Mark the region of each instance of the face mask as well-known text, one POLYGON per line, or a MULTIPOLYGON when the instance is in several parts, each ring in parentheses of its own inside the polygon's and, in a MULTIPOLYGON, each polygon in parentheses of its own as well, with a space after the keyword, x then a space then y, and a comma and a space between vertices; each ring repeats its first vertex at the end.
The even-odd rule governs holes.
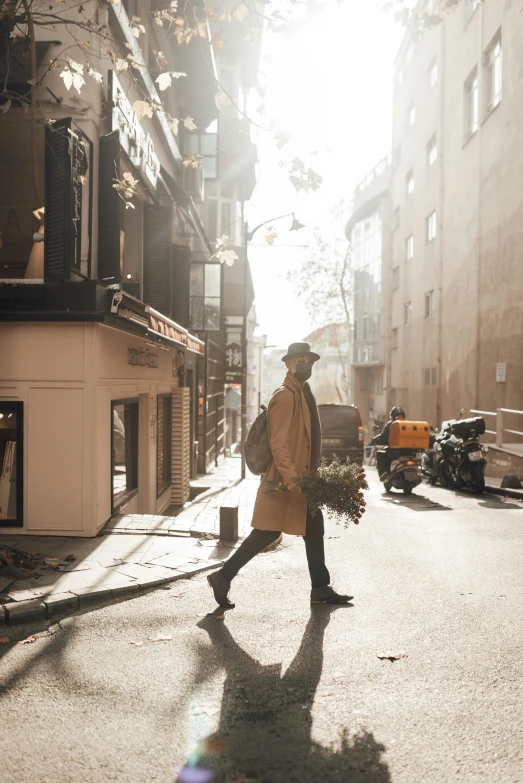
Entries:
POLYGON ((298 362, 294 374, 297 380, 301 382, 305 382, 310 378, 312 373, 312 369, 311 365, 306 362, 298 362))

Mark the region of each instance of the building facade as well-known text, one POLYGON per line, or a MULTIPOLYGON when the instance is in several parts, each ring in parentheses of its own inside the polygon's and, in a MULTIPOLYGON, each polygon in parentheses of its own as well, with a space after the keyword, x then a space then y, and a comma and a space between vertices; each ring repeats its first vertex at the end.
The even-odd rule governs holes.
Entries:
POLYGON ((349 382, 350 364, 349 341, 349 326, 342 323, 333 323, 317 329, 305 337, 304 341, 310 344, 312 349, 320 355, 321 359, 315 366, 311 380, 311 384, 318 404, 338 403, 346 405, 349 401, 349 382))
MULTIPOLYGON (((500 0, 466 0, 453 12, 445 15, 442 23, 419 36, 407 34, 396 59, 394 94, 393 139, 393 169, 391 195, 393 221, 390 283, 391 321, 390 383, 391 401, 403 404, 411 418, 427 419, 435 425, 457 414, 461 408, 494 412, 497 408, 520 409, 523 384, 523 278, 520 260, 523 248, 520 226, 523 216, 523 154, 517 133, 523 121, 523 27, 518 7, 500 0)), ((515 434, 507 440, 522 441, 515 434)))
POLYGON ((386 419, 391 393, 388 371, 388 360, 394 333, 389 322, 390 307, 388 297, 391 249, 391 221, 390 194, 392 161, 390 156, 378 163, 357 187, 354 194, 353 210, 346 227, 346 234, 351 246, 352 294, 353 325, 350 357, 351 377, 350 382, 351 400, 359 409, 367 440, 386 419))
MULTIPOLYGON (((236 212, 229 220, 242 221, 242 202, 254 185, 255 152, 239 112, 228 120, 227 142, 243 154, 235 157, 221 136, 221 103, 217 99, 217 59, 211 43, 213 33, 200 4, 178 4, 178 26, 188 31, 196 13, 203 27, 194 46, 178 46, 152 18, 164 13, 157 3, 141 7, 142 25, 131 2, 90 7, 115 51, 98 50, 94 78, 85 66, 82 91, 68 88, 60 68, 77 73, 72 64, 49 70, 46 64, 66 47, 72 63, 82 62, 81 45, 63 25, 59 42, 47 26, 36 27, 36 81, 16 39, 0 56, 0 79, 5 88, 0 98, 0 144, 9 154, 0 158, 0 526, 9 532, 94 536, 113 513, 161 513, 172 505, 182 505, 189 496, 189 479, 199 467, 203 472, 224 453, 225 323, 224 268, 215 255, 217 237, 226 194, 232 191, 236 212), (174 78, 168 90, 156 85, 159 72, 187 73, 187 78, 174 78), (23 110, 33 85, 38 113, 23 110), (122 185, 132 182, 132 197, 123 196, 122 185), (142 108, 159 106, 161 88, 164 111, 142 108), (179 117, 178 131, 168 117, 179 117), (211 193, 206 205, 205 184, 211 193)), ((236 40, 245 40, 240 27, 232 27, 229 47, 223 46, 223 57, 238 71, 247 49, 252 69, 257 65, 257 44, 239 49, 236 40)), ((245 269, 241 254, 235 263, 245 269)))

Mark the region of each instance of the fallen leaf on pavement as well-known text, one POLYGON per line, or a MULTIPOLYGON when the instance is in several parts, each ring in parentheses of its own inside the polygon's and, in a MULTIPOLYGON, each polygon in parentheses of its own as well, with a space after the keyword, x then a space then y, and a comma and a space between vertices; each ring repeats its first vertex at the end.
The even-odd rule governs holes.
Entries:
POLYGON ((377 653, 377 657, 382 660, 388 659, 386 660, 394 661, 399 659, 409 657, 404 651, 394 652, 386 651, 381 653, 377 653))
POLYGON ((149 640, 150 641, 154 642, 159 641, 165 641, 172 640, 173 636, 170 634, 159 634, 155 637, 150 637, 149 640))
POLYGON ((131 641, 130 644, 136 646, 141 646, 143 645, 143 641, 131 641))
POLYGON ((507 598, 508 597, 504 594, 501 594, 497 597, 502 600, 506 600, 507 598))
POLYGON ((216 620, 224 620, 225 618, 225 614, 221 614, 223 615, 218 615, 216 616, 216 620))
POLYGON ((30 644, 35 642, 38 640, 38 636, 34 634, 19 642, 21 645, 30 644))
POLYGON ((58 569, 60 565, 60 561, 56 558, 45 558, 44 561, 47 565, 53 568, 58 569))
POLYGON ((75 560, 76 560, 76 556, 73 554, 69 554, 71 555, 67 555, 64 559, 65 562, 71 562, 75 560))
POLYGON ((4 637, 1 637, 0 640, 0 644, 8 643, 10 641, 8 636, 4 637))

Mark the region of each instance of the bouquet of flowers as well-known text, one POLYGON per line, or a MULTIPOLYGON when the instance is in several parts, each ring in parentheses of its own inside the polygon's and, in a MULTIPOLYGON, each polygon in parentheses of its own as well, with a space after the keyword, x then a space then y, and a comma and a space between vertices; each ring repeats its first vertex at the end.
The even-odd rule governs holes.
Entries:
POLYGON ((363 468, 348 458, 345 462, 341 462, 337 456, 329 464, 323 457, 316 474, 307 473, 303 477, 293 479, 300 487, 307 499, 310 511, 314 515, 322 506, 338 522, 344 521, 346 528, 351 521, 358 525, 365 510, 366 504, 363 493, 368 487, 363 468))
MULTIPOLYGON (((350 522, 358 524, 365 510, 366 503, 362 492, 368 488, 364 469, 348 458, 343 463, 335 456, 329 464, 323 457, 316 473, 307 473, 302 477, 292 479, 301 489, 307 500, 310 511, 313 515, 323 506, 337 522, 344 521, 346 528, 350 522)), ((271 494, 275 492, 288 492, 287 488, 281 483, 267 481, 263 494, 271 494)))

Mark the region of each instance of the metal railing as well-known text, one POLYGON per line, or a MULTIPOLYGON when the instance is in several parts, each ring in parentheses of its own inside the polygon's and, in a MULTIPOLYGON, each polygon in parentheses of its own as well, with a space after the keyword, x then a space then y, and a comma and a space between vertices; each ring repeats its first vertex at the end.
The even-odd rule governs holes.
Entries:
MULTIPOLYGON (((470 414, 486 417, 493 417, 495 430, 486 429, 484 434, 489 434, 495 436, 495 445, 499 448, 504 448, 504 433, 523 438, 523 431, 509 428, 504 426, 505 418, 508 415, 516 415, 523 416, 523 410, 518 410, 501 408, 497 408, 496 411, 486 411, 471 409, 470 414)), ((523 447, 523 443, 511 442, 505 442, 505 448, 511 445, 517 445, 523 447)))

